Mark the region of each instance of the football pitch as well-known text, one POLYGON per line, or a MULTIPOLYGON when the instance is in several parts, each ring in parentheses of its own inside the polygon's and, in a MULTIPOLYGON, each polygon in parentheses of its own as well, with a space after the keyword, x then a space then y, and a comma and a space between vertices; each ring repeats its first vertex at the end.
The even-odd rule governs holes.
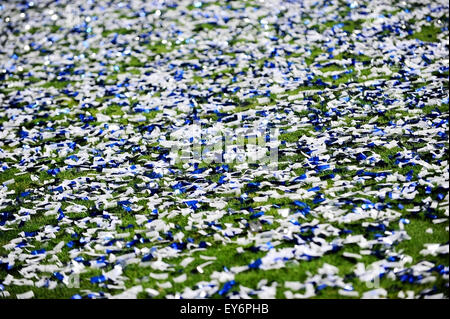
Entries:
POLYGON ((449 7, 447 1, 256 0, 242 1, 46 1, 0 1, 0 298, 62 298, 66 299, 125 298, 287 298, 448 298, 449 272, 449 30, 449 7))

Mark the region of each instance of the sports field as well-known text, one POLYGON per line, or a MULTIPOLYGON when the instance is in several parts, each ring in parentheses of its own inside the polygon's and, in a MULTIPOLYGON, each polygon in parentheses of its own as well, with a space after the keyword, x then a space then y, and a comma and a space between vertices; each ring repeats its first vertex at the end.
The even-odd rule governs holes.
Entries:
POLYGON ((125 1, 0 1, 0 298, 448 298, 449 272, 449 6, 447 1, 322 1, 267 0, 233 1, 125 1))

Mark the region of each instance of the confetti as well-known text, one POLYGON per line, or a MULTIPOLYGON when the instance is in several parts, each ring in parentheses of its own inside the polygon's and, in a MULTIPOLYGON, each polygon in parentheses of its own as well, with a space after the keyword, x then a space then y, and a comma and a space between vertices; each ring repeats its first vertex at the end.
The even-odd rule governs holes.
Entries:
POLYGON ((137 298, 306 298, 336 296, 347 298, 448 298, 448 219, 449 215, 448 104, 448 2, 439 0, 423 3, 370 1, 171 1, 95 1, 86 6, 82 1, 44 1, 35 3, 10 1, 0 4, 1 47, 0 52, 0 298, 132 299, 137 298))

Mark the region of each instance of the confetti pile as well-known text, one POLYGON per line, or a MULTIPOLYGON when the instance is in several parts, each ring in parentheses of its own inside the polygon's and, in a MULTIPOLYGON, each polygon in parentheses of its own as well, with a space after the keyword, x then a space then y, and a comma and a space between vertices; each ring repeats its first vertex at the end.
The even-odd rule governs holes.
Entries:
POLYGON ((335 1, 263 1, 80 1, 2 1, 0 10, 0 298, 448 298, 449 270, 449 130, 449 60, 448 1, 335 1), (184 129, 195 122, 201 124, 203 146, 211 142, 214 133, 252 125, 262 125, 279 130, 277 169, 239 159, 237 150, 230 150, 229 161, 211 162, 195 159, 177 163, 170 154, 171 146, 194 140, 184 129), (183 136, 185 140, 173 141, 172 135, 183 136))

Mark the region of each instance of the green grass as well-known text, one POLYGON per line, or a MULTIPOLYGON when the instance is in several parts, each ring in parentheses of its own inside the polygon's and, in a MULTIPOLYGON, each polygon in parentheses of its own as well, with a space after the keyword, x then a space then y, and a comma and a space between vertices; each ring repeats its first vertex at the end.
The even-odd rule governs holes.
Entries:
MULTIPOLYGON (((145 239, 148 223, 137 224, 136 214, 154 218, 151 206, 159 197, 166 206, 160 209, 158 219, 173 224, 172 234, 182 233, 184 242, 189 237, 197 248, 202 240, 210 244, 206 249, 191 253, 187 249, 171 258, 162 258, 173 270, 168 270, 171 288, 161 289, 148 273, 160 273, 138 262, 124 267, 125 284, 128 289, 138 284, 159 291, 158 299, 182 292, 187 288, 196 289, 200 281, 211 281, 211 274, 238 266, 246 266, 267 255, 266 251, 258 250, 254 241, 239 244, 238 239, 250 239, 262 232, 284 232, 282 222, 297 221, 302 225, 314 221, 372 239, 399 230, 398 219, 408 218, 405 230, 411 238, 384 247, 380 244, 372 248, 380 254, 365 255, 358 261, 343 256, 344 252, 361 253, 361 248, 355 244, 342 245, 318 258, 283 261, 285 267, 278 269, 249 269, 237 274, 232 292, 238 292, 241 285, 255 290, 262 278, 277 285, 276 298, 285 298, 285 281, 304 282, 326 263, 338 267, 338 276, 361 294, 371 289, 353 274, 358 262, 368 266, 395 253, 413 258, 405 269, 423 261, 449 267, 448 254, 433 256, 420 254, 426 243, 449 244, 448 221, 435 225, 427 215, 425 202, 429 197, 436 201, 437 192, 427 193, 421 187, 413 199, 394 199, 371 192, 387 186, 390 190, 407 185, 404 181, 388 182, 371 177, 363 181, 357 171, 398 173, 402 177, 412 172, 411 182, 422 181, 423 167, 406 165, 398 161, 411 150, 431 164, 440 167, 449 155, 435 155, 448 147, 448 140, 438 136, 412 136, 401 130, 377 138, 370 133, 375 127, 387 129, 392 122, 412 120, 411 129, 419 132, 424 122, 437 124, 449 111, 448 104, 418 106, 414 98, 422 96, 416 89, 428 87, 429 81, 414 74, 408 75, 412 87, 395 98, 414 101, 412 105, 387 108, 388 90, 376 98, 359 93, 363 82, 378 79, 382 83, 404 80, 405 63, 360 50, 362 46, 341 48, 341 44, 326 43, 336 49, 332 52, 322 43, 301 41, 294 34, 277 56, 269 54, 288 34, 272 22, 262 31, 262 20, 271 16, 261 16, 251 24, 240 18, 238 32, 230 32, 226 45, 214 46, 214 34, 230 28, 228 23, 197 23, 194 14, 216 5, 227 11, 227 4, 219 1, 202 4, 200 9, 189 3, 184 9, 190 29, 176 34, 174 28, 184 24, 178 20, 161 35, 138 38, 134 36, 160 29, 156 19, 144 28, 135 13, 117 9, 112 16, 126 20, 127 26, 108 30, 101 26, 104 47, 90 47, 85 50, 73 45, 73 35, 63 26, 49 25, 19 34, 33 37, 42 31, 65 35, 45 51, 32 51, 41 60, 26 61, 26 53, 18 53, 22 71, 10 72, 0 84, 0 99, 6 103, 0 110, 0 131, 14 131, 12 135, 5 134, 0 141, 0 165, 7 164, 9 168, 0 170, 0 185, 14 178, 14 183, 3 186, 1 214, 12 213, 18 216, 20 208, 37 209, 36 214, 7 226, 8 230, 0 231, 0 258, 12 253, 4 247, 27 232, 43 232, 46 226, 62 226, 54 235, 26 238, 27 246, 20 249, 24 253, 43 248, 49 250, 62 241, 66 244, 74 239, 72 233, 91 238, 94 243, 91 248, 109 256, 94 244, 102 244, 97 231, 90 233, 88 229, 111 230, 128 236, 118 239, 120 255, 144 248, 162 250, 175 241, 164 241, 164 231, 159 232, 161 239, 125 247, 126 243, 141 236, 145 239), (257 174, 263 170, 261 165, 239 170, 236 162, 229 163, 228 173, 214 171, 219 164, 200 162, 197 168, 212 169, 205 177, 193 174, 180 163, 164 166, 164 179, 157 179, 96 170, 91 166, 94 156, 113 156, 119 169, 161 161, 167 150, 159 139, 171 129, 192 118, 192 107, 188 113, 178 110, 179 95, 193 102, 201 120, 210 125, 222 118, 216 113, 205 113, 204 104, 226 102, 230 108, 223 117, 248 114, 247 124, 260 117, 254 113, 269 108, 270 118, 281 129, 279 167, 289 178, 257 174), (371 230, 361 222, 339 223, 314 210, 322 205, 314 203, 313 196, 301 199, 311 207, 311 214, 302 217, 293 214, 297 208, 288 195, 315 187, 316 183, 290 181, 303 173, 319 178, 320 190, 329 203, 350 213, 354 208, 361 208, 360 198, 387 205, 401 216, 386 226, 386 232, 371 230), (229 184, 230 174, 243 184, 239 193, 210 190, 204 195, 209 201, 224 200, 223 216, 215 222, 222 226, 242 227, 242 233, 231 237, 231 243, 213 238, 220 230, 203 220, 191 222, 192 213, 181 215, 195 188, 177 195, 169 184, 181 181, 198 185, 218 183, 224 176, 229 184), (335 130, 337 139, 351 131, 351 138, 339 144, 327 144, 320 157, 330 156, 336 168, 315 172, 308 151, 322 145, 329 130, 335 130), (287 78, 293 66, 312 76, 308 82, 302 74, 298 83, 279 93, 269 92, 276 84, 272 80, 270 63, 274 63, 287 78), (121 200, 131 188, 141 211, 128 212, 120 206, 104 209, 95 195, 112 194, 111 201, 121 200), (88 157, 86 168, 72 167, 52 176, 46 170, 66 167, 67 156, 84 154, 88 157), (69 224, 58 222, 58 215, 46 216, 47 208, 34 205, 45 198, 51 203, 59 202, 69 224), (65 77, 55 77, 61 71, 57 63, 44 64, 43 58, 57 53, 73 62, 65 77), (30 88, 34 96, 45 97, 52 102, 28 109, 29 98, 9 104, 16 92, 27 96, 30 88), (74 72, 84 67, 96 84, 87 90, 87 95, 69 96, 62 90, 83 91, 87 82, 74 72), (273 223, 261 223, 258 231, 252 230, 246 223, 256 223, 249 215, 264 208, 266 216, 273 216, 273 223), (109 229, 101 229, 93 220, 82 225, 81 220, 95 215, 106 220, 106 215, 120 220, 109 229), (20 130, 63 133, 20 140, 20 130), (153 83, 145 78, 160 68, 167 71, 163 83, 153 83), (383 160, 374 164, 356 160, 359 148, 364 148, 365 156, 383 160), (372 67, 385 64, 393 74, 372 75, 372 67), (100 114, 111 116, 108 125, 118 124, 113 135, 99 119, 100 114), (200 254, 217 258, 199 274, 197 266, 204 262, 200 254), (133 52, 116 60, 109 53, 130 47, 133 52), (150 138, 149 124, 155 124, 162 130, 158 139, 150 138), (236 92, 229 90, 254 77, 263 82, 252 83, 236 92), (147 113, 134 113, 135 102, 144 107, 160 108, 147 113), (63 145, 68 140, 76 139, 77 145, 62 156, 63 145), (329 103, 348 94, 351 98, 350 105, 329 103), (68 212, 67 207, 74 204, 86 206, 82 213, 68 212), (183 82, 172 81, 174 70, 185 71, 183 82), (28 151, 34 146, 41 152, 54 147, 46 156, 40 157, 28 151), (123 99, 104 92, 111 87, 128 96, 123 99), (338 178, 347 182, 344 189, 331 192, 338 178), (349 71, 336 77, 314 73, 316 69, 322 72, 349 71), (248 43, 257 44, 262 38, 265 42, 252 52, 245 51, 248 43), (16 113, 23 115, 17 128, 11 129, 6 125, 14 122, 16 113), (256 200, 272 190, 282 198, 270 197, 262 202, 256 200), (289 218, 283 221, 278 208, 291 209, 289 218), (188 255, 196 260, 184 268, 179 263, 188 255), (80 114, 95 116, 89 124, 79 121, 80 114), (188 277, 184 283, 175 283, 172 278, 185 273, 188 277), (52 189, 64 183, 67 193, 63 196, 52 189), (272 183, 257 189, 247 186, 249 182, 272 183), (114 34, 127 43, 110 44, 114 34), (307 106, 298 110, 294 103, 308 100, 307 106), (289 97, 303 92, 306 96, 290 102, 289 97), (80 183, 80 189, 66 186, 71 180, 80 183), (207 44, 200 39, 211 36, 207 43, 211 49, 196 48, 207 44), (396 140, 399 146, 388 148, 383 144, 396 140), (80 58, 81 53, 97 53, 96 57, 80 58), (24 166, 31 166, 31 173, 19 174, 24 166), (211 65, 209 52, 221 63, 211 65), (432 144, 434 153, 419 150, 432 144), (372 140, 382 141, 382 145, 367 146, 372 140), (144 117, 142 122, 131 122, 136 115, 144 117), (70 108, 70 114, 59 114, 61 108, 70 108), (166 109, 175 110, 176 118, 165 113, 166 109), (280 62, 280 58, 292 62, 291 67, 280 62), (84 134, 71 135, 83 126, 84 134), (303 126, 293 131, 288 130, 301 122, 303 126), (418 207, 420 211, 413 214, 407 210, 418 207), (256 40, 246 40, 247 31, 256 40), (125 77, 138 84, 127 85, 125 77), (205 94, 193 94, 195 88, 205 94), (148 196, 149 188, 157 194, 148 196), (268 96, 263 104, 257 100, 268 96), (100 189, 94 182, 104 183, 100 189), (268 39, 275 34, 279 40, 268 39), (316 90, 311 96, 304 92, 316 90), (87 105, 94 100, 99 105, 87 105), (325 179, 335 173, 335 179, 325 179), (199 232, 200 225, 207 235, 199 232), (120 69, 111 72, 113 65, 120 69), (11 147, 18 138, 19 144, 11 147), (43 72, 53 80, 46 79, 43 72)), ((81 288, 69 288, 60 284, 54 289, 14 285, 4 287, 12 296, 32 289, 37 298, 69 298, 83 290, 115 294, 121 291, 90 282, 91 277, 112 269, 114 262, 102 268, 89 267, 80 277, 81 288)), ((302 25, 312 17, 305 12, 301 14, 301 30, 330 34, 335 25, 342 22, 343 37, 357 39, 373 21, 355 18, 347 3, 340 1, 341 7, 321 24, 302 25)), ((448 297, 448 281, 436 272, 436 282, 410 283, 383 277, 380 282, 390 298, 397 298, 400 291, 414 291, 418 296, 423 290, 433 288, 448 297)), ((439 42, 442 28, 434 21, 407 35, 377 30, 377 37, 391 37, 400 41, 415 39, 425 42, 424 47, 439 42)), ((60 252, 45 258, 41 264, 55 264, 55 256, 63 266, 71 263, 73 249, 65 245, 60 252)), ((0 269, 0 284, 9 273, 19 279, 27 260, 16 261, 12 270, 0 269)), ((343 298, 335 287, 320 289, 316 286, 316 298, 343 298)), ((255 2, 229 4, 240 12, 256 12, 262 4, 255 2)), ((434 84, 448 85, 448 72, 433 68, 434 84)), ((206 218, 217 209, 202 202, 194 213, 204 213, 206 218)), ((296 244, 287 238, 280 239, 275 249, 293 248, 296 244)), ((439 218, 447 218, 444 208, 440 206, 432 211, 439 218)), ((36 272, 38 277, 56 280, 52 272, 36 272)), ((345 235, 318 236, 330 243, 345 235)), ((94 263, 96 258, 82 248, 81 256, 94 263)), ((443 172, 431 167, 428 177, 439 177, 443 172)), ((363 221, 379 223, 386 220, 375 216, 363 221)), ((294 234, 311 235, 311 230, 296 229, 294 234)), ((405 11, 395 8, 383 15, 394 15, 405 11)), ((158 170, 146 167, 143 173, 152 173, 158 170)), ((170 10, 179 10, 171 7, 162 10, 162 17, 170 10)), ((75 43, 88 34, 79 33, 75 43)), ((278 18, 283 20, 285 12, 279 11, 278 18)), ((318 2, 311 10, 321 10, 318 2)), ((418 21, 407 20, 411 27, 418 21)), ((224 298, 217 293, 211 298, 224 298)), ((138 296, 147 299, 146 292, 138 296)))
POLYGON ((429 26, 422 26, 421 31, 419 32, 415 32, 411 35, 408 36, 409 39, 417 39, 426 42, 438 42, 438 36, 441 32, 441 28, 436 27, 436 26, 431 25, 429 26))

